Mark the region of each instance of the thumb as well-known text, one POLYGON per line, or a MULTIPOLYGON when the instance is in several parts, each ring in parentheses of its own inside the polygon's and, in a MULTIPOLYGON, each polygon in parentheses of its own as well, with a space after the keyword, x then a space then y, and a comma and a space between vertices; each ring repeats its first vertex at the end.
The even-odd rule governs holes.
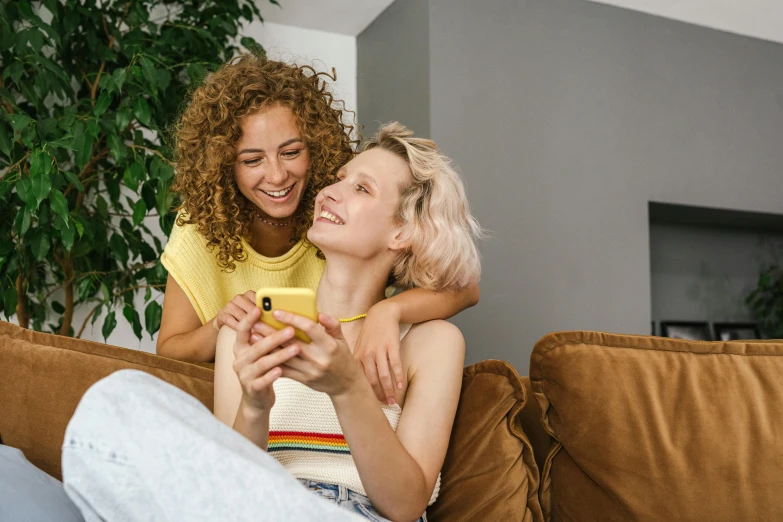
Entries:
POLYGON ((331 336, 336 339, 345 340, 341 329, 341 324, 337 318, 333 316, 321 313, 319 313, 319 323, 325 328, 327 333, 331 336))

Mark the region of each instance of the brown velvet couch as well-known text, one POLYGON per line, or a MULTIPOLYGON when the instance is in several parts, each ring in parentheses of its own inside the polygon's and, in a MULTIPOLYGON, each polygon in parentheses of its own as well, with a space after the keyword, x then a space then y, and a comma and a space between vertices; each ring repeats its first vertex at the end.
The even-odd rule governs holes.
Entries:
MULTIPOLYGON (((430 521, 783 521, 783 341, 727 342, 692 342, 661 338, 588 332, 565 332, 549 334, 537 343, 531 356, 530 379, 521 377, 503 361, 484 361, 464 369, 461 397, 442 476, 441 494, 427 513, 430 521)), ((21 449, 33 464, 60 479, 60 447, 65 428, 82 394, 93 382, 121 368, 144 369, 190 393, 212 408, 212 369, 106 345, 33 332, 0 321, 0 436, 5 444, 21 449)))
MULTIPOLYGON (((209 365, 196 365, 108 345, 30 331, 6 322, 0 322, 0 434, 4 444, 20 449, 30 462, 56 478, 61 479, 61 446, 66 426, 84 392, 96 381, 120 369, 130 368, 146 371, 190 393, 211 409, 213 401, 213 371, 209 365)), ((528 381, 519 377, 512 367, 501 361, 485 361, 465 369, 461 399, 442 476, 441 491, 437 502, 428 509, 428 520, 433 521, 512 521, 539 522, 543 520, 538 500, 538 470, 533 457, 533 450, 522 426, 523 418, 532 419, 538 427, 537 440, 549 440, 541 427, 536 410, 525 416, 519 414, 525 404, 535 405, 535 401, 525 401, 530 389, 528 381)))

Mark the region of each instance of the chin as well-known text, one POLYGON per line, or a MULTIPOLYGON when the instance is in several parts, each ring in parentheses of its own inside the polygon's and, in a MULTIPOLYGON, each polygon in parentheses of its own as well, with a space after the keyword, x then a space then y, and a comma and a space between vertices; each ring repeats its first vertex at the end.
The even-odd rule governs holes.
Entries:
POLYGON ((313 225, 307 230, 306 235, 306 237, 308 241, 309 241, 317 247, 320 248, 319 243, 317 236, 318 236, 317 231, 314 235, 313 230, 313 229, 315 225, 313 225))
POLYGON ((345 240, 341 238, 339 234, 334 234, 334 230, 329 229, 326 227, 333 227, 333 225, 326 225, 322 223, 315 223, 307 232, 306 236, 309 241, 323 252, 330 251, 340 251, 345 250, 345 240))

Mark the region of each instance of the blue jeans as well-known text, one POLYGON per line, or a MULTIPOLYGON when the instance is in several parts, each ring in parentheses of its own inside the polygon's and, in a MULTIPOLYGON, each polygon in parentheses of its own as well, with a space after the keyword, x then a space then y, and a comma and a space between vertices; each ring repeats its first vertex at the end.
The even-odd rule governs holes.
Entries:
MULTIPOLYGON (((389 522, 389 520, 379 515, 372 505, 369 499, 365 496, 348 489, 344 486, 316 482, 300 479, 300 482, 323 499, 336 503, 340 507, 348 509, 360 515, 373 522, 389 522)), ((426 513, 416 522, 427 522, 426 513)))

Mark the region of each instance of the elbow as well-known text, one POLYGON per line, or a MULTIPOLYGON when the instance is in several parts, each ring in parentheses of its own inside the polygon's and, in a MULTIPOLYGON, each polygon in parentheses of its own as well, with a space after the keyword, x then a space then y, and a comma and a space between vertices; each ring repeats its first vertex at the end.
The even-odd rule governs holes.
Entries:
POLYGON ((434 483, 432 489, 427 485, 424 477, 421 477, 422 481, 421 485, 409 487, 410 496, 406 496, 404 500, 392 502, 387 506, 376 506, 377 511, 384 517, 395 522, 416 522, 426 510, 434 488, 434 483))
POLYGON ((380 514, 385 517, 396 522, 415 522, 420 518, 421 518, 427 507, 427 501, 422 502, 416 501, 404 506, 396 506, 391 510, 380 514))
POLYGON ((170 357, 168 347, 166 346, 166 342, 169 338, 163 339, 159 335, 156 345, 156 354, 163 357, 170 357))

